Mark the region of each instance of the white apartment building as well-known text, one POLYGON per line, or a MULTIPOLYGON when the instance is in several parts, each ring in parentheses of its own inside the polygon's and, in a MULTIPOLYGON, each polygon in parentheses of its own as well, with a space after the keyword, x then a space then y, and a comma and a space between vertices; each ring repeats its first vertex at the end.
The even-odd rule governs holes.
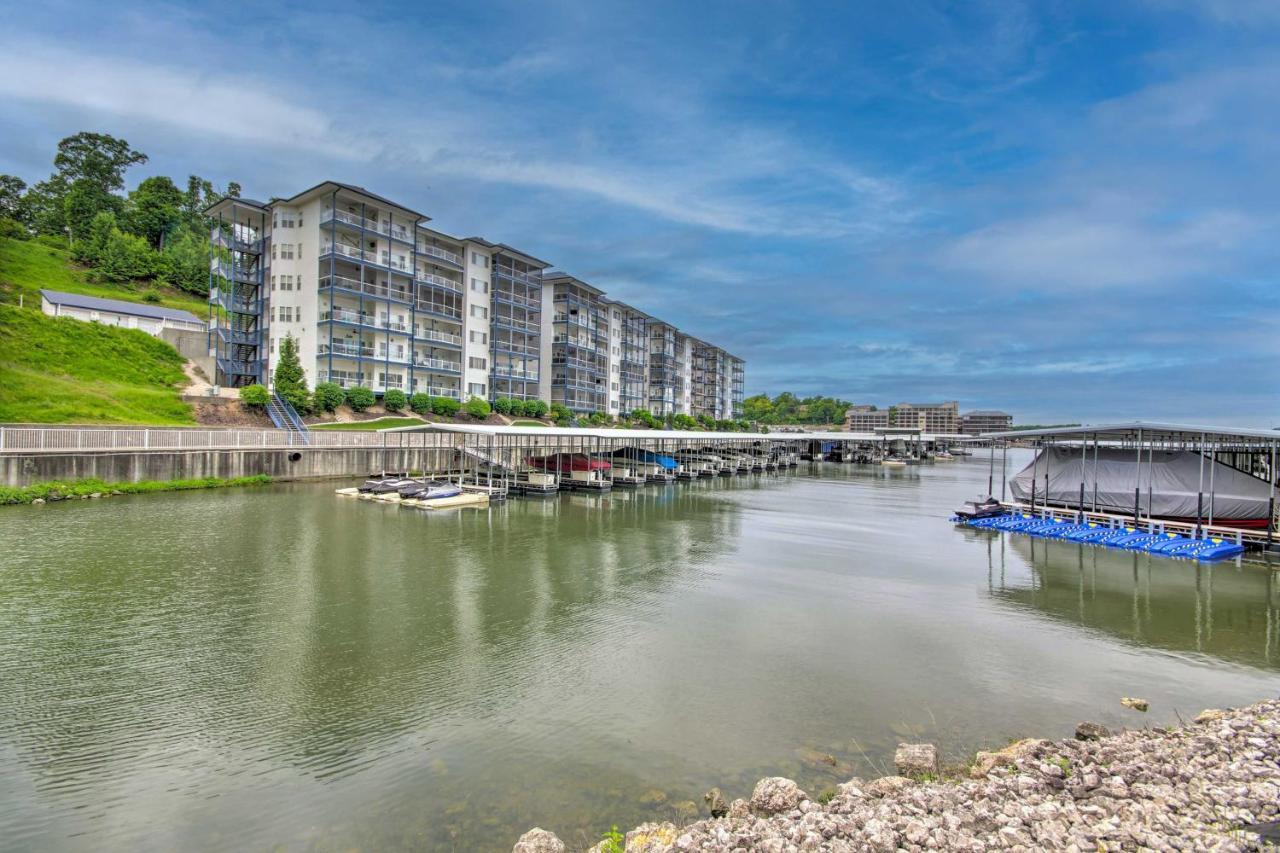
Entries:
MULTIPOLYGON (((380 395, 392 389, 457 399, 510 397, 558 402, 579 413, 602 411, 612 414, 648 407, 657 414, 694 413, 694 339, 632 307, 608 299, 600 289, 564 273, 547 274, 548 263, 514 248, 479 237, 454 237, 427 226, 429 216, 355 186, 328 180, 294 196, 263 202, 229 196, 205 211, 214 220, 210 294, 210 346, 220 385, 270 384, 284 337, 293 336, 310 386, 329 380, 343 387, 363 386, 380 395), (659 372, 654 372, 651 325, 661 330, 659 372)), ((707 406, 708 412, 741 412, 741 387, 717 383, 711 397, 728 393, 725 405, 707 406)))

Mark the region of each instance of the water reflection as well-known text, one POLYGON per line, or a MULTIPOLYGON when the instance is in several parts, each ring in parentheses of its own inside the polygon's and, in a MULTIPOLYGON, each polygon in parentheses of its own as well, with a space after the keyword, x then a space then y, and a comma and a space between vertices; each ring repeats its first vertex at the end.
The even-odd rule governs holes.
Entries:
POLYGON ((974 533, 987 543, 989 591, 997 599, 1056 619, 1102 631, 1143 646, 1206 655, 1250 666, 1280 669, 1280 594, 1275 573, 1247 564, 1208 564, 1035 537, 974 533))

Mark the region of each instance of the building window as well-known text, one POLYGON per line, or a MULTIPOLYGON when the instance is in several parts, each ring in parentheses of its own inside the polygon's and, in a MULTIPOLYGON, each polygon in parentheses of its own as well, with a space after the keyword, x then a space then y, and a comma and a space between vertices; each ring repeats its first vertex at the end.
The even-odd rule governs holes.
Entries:
POLYGON ((488 283, 476 278, 471 278, 471 289, 475 292, 484 293, 488 293, 488 283))
POLYGON ((468 383, 468 391, 470 395, 483 398, 486 390, 485 385, 481 383, 468 383))
POLYGON ((488 333, 476 331, 470 331, 470 340, 472 343, 487 344, 488 333))
POLYGON ((469 367, 475 369, 480 369, 482 370, 487 368, 487 359, 482 357, 473 357, 475 356, 469 358, 469 367))
POLYGON ((484 319, 488 319, 488 311, 487 307, 478 305, 472 305, 470 308, 470 316, 477 318, 484 319))

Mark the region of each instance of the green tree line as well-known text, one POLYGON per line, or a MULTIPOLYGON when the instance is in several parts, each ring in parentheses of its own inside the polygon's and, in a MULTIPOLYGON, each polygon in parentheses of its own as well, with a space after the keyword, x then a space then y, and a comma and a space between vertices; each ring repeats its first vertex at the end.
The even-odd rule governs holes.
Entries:
POLYGON ((224 192, 215 191, 213 184, 197 175, 188 176, 184 189, 168 176, 147 176, 133 190, 125 192, 125 174, 130 168, 148 163, 147 155, 132 148, 127 141, 107 134, 83 132, 61 139, 54 154, 52 175, 30 186, 19 176, 0 174, 0 235, 18 238, 38 236, 67 241, 75 259, 88 266, 94 279, 107 282, 149 280, 205 296, 208 291, 211 222, 202 212, 223 195, 239 196, 239 184, 231 183, 224 192))
POLYGON ((817 396, 801 398, 790 392, 783 392, 772 398, 765 394, 759 394, 746 398, 743 403, 744 416, 746 420, 766 424, 784 425, 789 424, 834 424, 843 422, 850 402, 831 397, 817 396))

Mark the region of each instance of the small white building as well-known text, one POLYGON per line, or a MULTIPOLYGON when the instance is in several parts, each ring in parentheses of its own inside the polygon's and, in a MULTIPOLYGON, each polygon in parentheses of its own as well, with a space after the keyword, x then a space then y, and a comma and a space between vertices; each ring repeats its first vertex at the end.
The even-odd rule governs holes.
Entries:
POLYGON ((144 304, 41 289, 42 309, 46 315, 57 317, 69 317, 84 321, 140 330, 158 338, 165 329, 175 329, 185 331, 206 332, 206 323, 190 312, 144 304))

